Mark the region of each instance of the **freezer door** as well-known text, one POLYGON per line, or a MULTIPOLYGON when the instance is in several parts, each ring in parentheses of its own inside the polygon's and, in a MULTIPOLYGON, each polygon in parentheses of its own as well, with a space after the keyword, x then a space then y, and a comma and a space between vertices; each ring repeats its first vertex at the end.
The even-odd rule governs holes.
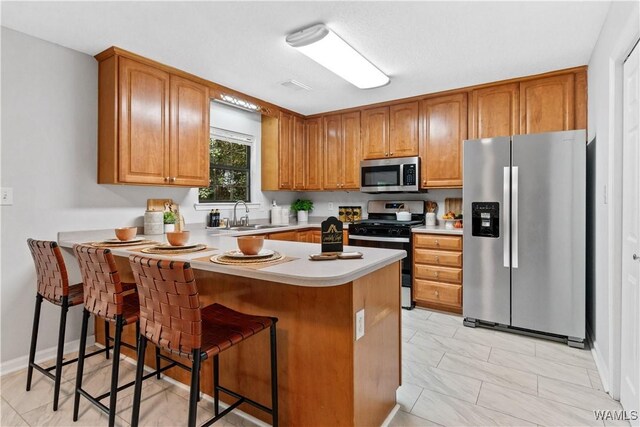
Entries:
POLYGON ((511 139, 506 137, 488 139, 468 140, 464 142, 463 199, 464 224, 463 233, 464 256, 463 261, 463 315, 468 318, 509 325, 510 320, 509 215, 510 148, 511 139), (493 223, 496 203, 498 207, 497 212, 499 216, 497 224, 493 223))
POLYGON ((585 131, 569 131, 530 135, 514 136, 512 148, 513 163, 512 174, 512 326, 579 338, 585 338, 585 252, 586 178, 586 140, 585 131))

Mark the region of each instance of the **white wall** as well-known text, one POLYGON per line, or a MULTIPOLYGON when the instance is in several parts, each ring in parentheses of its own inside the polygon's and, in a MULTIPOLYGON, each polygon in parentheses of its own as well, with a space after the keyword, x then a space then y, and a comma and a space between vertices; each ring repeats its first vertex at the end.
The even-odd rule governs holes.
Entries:
POLYGON ((617 174, 621 169, 621 153, 619 148, 621 143, 620 127, 622 118, 621 105, 621 64, 640 34, 639 2, 614 2, 610 6, 609 12, 590 60, 588 74, 588 139, 595 142, 595 180, 594 197, 595 229, 594 244, 595 278, 594 289, 589 290, 593 296, 594 309, 589 318, 589 327, 596 355, 596 361, 604 382, 616 398, 619 380, 620 282, 620 246, 615 236, 620 235, 621 203, 621 191, 620 180, 617 174))
MULTIPOLYGON (((147 198, 171 198, 180 204, 187 223, 203 223, 207 212, 196 211, 193 206, 197 199, 197 189, 177 189, 158 187, 97 185, 97 63, 93 57, 3 27, 1 35, 1 99, 2 122, 0 151, 1 163, 0 186, 14 188, 14 205, 1 207, 0 295, 1 343, 0 364, 28 355, 36 286, 34 268, 26 243, 27 237, 55 240, 59 231, 112 228, 127 225, 141 225, 147 198)), ((250 113, 218 105, 212 108, 211 121, 216 126, 260 136, 259 121, 250 113)), ((59 311, 44 303, 38 349, 52 348, 56 343, 59 311)), ((78 339, 80 327, 80 309, 71 309, 68 318, 67 341, 78 339)), ((259 200, 266 208, 251 210, 251 218, 268 217, 267 208, 273 195, 259 193, 259 200)), ((79 281, 75 259, 66 257, 73 283, 79 281)), ((277 193, 277 199, 283 204, 291 202, 294 193, 277 193)), ((260 176, 258 160, 255 175, 260 176)))

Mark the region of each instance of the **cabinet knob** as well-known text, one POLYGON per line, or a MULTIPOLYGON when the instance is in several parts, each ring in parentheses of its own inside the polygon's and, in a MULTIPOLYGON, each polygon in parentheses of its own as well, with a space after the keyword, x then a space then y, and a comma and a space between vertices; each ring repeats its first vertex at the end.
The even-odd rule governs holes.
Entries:
POLYGON ((437 298, 439 295, 439 291, 436 290, 434 293, 437 298))
POLYGON ((164 177, 164 181, 167 182, 169 182, 169 177, 164 177))
POLYGON ((436 239, 435 241, 435 245, 439 246, 439 240, 436 239))
POLYGON ((386 151, 385 154, 385 156, 388 156, 389 155, 386 151))
POLYGON ((171 177, 170 180, 170 182, 175 182, 176 181, 176 177, 171 177))
POLYGON ((438 278, 437 277, 439 276, 439 272, 434 272, 434 277, 438 278))
POLYGON ((423 180, 423 185, 427 186, 425 185, 427 184, 426 180, 423 180))
POLYGON ((390 156, 394 156, 392 155, 395 153, 391 152, 389 154, 390 156))
POLYGON ((436 255, 435 258, 436 262, 439 262, 439 256, 436 255))

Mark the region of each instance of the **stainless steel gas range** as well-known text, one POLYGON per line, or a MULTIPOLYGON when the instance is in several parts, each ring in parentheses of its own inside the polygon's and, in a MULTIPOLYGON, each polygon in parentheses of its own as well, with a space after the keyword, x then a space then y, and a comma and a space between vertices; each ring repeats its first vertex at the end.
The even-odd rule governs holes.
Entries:
POLYGON ((414 307, 412 295, 412 228, 424 224, 425 218, 425 201, 397 201, 373 200, 368 202, 367 210, 369 219, 353 222, 349 227, 349 245, 405 250, 408 256, 402 260, 402 307, 409 310, 414 307), (402 210, 409 211, 412 219, 405 221, 396 220, 396 213, 402 210))

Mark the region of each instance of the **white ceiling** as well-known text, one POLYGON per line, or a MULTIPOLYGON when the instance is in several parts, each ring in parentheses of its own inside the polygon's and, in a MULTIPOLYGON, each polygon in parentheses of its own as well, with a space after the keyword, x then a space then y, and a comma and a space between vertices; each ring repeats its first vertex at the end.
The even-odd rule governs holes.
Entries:
POLYGON ((609 7, 609 2, 334 2, 142 2, 2 2, 1 21, 4 26, 92 55, 114 45, 186 71, 303 114, 311 114, 587 64, 609 7), (390 77, 392 82, 385 87, 361 91, 285 44, 285 35, 320 21, 325 23, 390 77), (311 87, 312 91, 294 91, 279 84, 288 79, 295 79, 311 87))

